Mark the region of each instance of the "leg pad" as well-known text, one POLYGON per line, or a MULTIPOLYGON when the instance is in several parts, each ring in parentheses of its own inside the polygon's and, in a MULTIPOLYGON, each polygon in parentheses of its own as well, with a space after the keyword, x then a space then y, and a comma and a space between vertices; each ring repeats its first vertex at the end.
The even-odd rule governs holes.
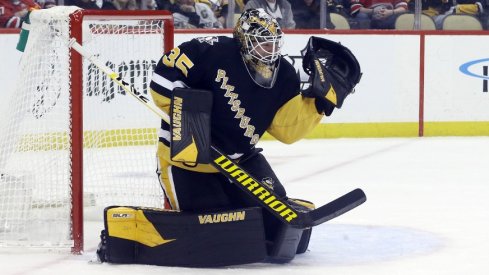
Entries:
POLYGON ((261 208, 256 207, 206 213, 198 213, 171 211, 160 209, 151 209, 139 207, 120 207, 114 206, 106 208, 104 212, 105 228, 102 232, 100 245, 97 253, 101 262, 145 264, 167 266, 198 267, 215 267, 250 263, 263 261, 266 257, 266 248, 262 212, 261 208))

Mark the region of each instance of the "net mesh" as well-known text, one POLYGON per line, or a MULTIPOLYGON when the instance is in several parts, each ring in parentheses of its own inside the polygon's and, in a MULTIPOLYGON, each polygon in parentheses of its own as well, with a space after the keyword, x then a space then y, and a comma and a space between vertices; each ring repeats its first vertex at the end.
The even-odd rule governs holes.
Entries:
MULTIPOLYGON (((70 36, 70 14, 83 12, 73 7, 57 7, 31 13, 31 28, 27 45, 19 66, 19 79, 11 100, 5 130, 0 137, 0 246, 20 245, 58 247, 69 247, 73 245, 71 234, 71 194, 72 190, 71 143, 70 128, 82 126, 71 124, 70 85, 73 77, 68 43, 70 36)), ((103 208, 110 205, 133 205, 163 208, 163 194, 156 175, 156 130, 159 125, 159 119, 87 61, 82 61, 83 79, 83 192, 85 211, 101 218, 103 208)), ((83 45, 91 52, 141 92, 147 93, 152 70, 163 51, 164 33, 163 29, 165 22, 161 19, 141 19, 104 16, 101 20, 96 17, 85 17, 82 21, 83 45)))

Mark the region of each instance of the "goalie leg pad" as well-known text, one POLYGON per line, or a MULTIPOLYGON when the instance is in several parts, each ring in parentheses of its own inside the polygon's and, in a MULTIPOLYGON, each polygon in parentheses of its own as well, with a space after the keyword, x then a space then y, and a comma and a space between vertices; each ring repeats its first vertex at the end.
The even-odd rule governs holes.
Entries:
POLYGON ((170 156, 172 161, 182 162, 194 167, 197 163, 206 164, 210 162, 210 121, 212 106, 212 94, 210 91, 184 88, 176 88, 173 90, 170 111, 170 123, 171 129, 170 156))
MULTIPOLYGON (((306 200, 294 198, 288 198, 288 201, 294 208, 295 209, 300 212, 308 212, 313 210, 316 208, 314 204, 314 203, 311 202, 306 200)), ((312 228, 306 228, 302 233, 297 249, 297 254, 301 254, 306 252, 308 248, 309 243, 312 232, 312 228)))
POLYGON ((284 224, 279 227, 274 240, 272 244, 268 247, 268 256, 267 261, 274 263, 285 263, 289 262, 294 259, 295 255, 297 254, 298 248, 304 229, 294 228, 288 225, 284 224))
POLYGON ((238 209, 208 213, 199 213, 172 211, 160 209, 152 209, 137 207, 124 207, 112 206, 106 208, 104 212, 105 228, 102 232, 100 245, 97 253, 101 262, 132 264, 143 264, 167 266, 194 267, 214 267, 250 263, 263 261, 266 257, 266 246, 262 212, 261 208, 257 207, 238 209))
POLYGON ((296 254, 302 254, 306 252, 308 248, 312 232, 312 228, 307 228, 305 229, 304 229, 301 236, 300 241, 297 248, 296 254))

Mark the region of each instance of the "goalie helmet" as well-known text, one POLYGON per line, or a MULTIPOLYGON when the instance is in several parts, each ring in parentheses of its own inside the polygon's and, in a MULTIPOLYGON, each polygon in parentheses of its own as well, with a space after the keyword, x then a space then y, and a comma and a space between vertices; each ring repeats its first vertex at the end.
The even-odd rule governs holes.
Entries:
POLYGON ((237 40, 240 47, 240 51, 248 71, 253 80, 259 85, 266 88, 271 88, 274 84, 280 62, 281 50, 283 43, 283 33, 277 21, 263 9, 251 9, 244 11, 238 20, 234 29, 233 36, 237 40))

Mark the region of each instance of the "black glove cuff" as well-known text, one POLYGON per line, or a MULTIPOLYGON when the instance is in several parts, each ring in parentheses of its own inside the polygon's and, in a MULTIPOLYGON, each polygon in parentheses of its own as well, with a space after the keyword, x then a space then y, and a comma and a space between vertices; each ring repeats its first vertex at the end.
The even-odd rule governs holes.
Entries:
POLYGON ((324 113, 326 116, 330 116, 334 110, 335 106, 334 104, 324 98, 316 97, 315 100, 315 105, 318 112, 320 114, 324 113))

